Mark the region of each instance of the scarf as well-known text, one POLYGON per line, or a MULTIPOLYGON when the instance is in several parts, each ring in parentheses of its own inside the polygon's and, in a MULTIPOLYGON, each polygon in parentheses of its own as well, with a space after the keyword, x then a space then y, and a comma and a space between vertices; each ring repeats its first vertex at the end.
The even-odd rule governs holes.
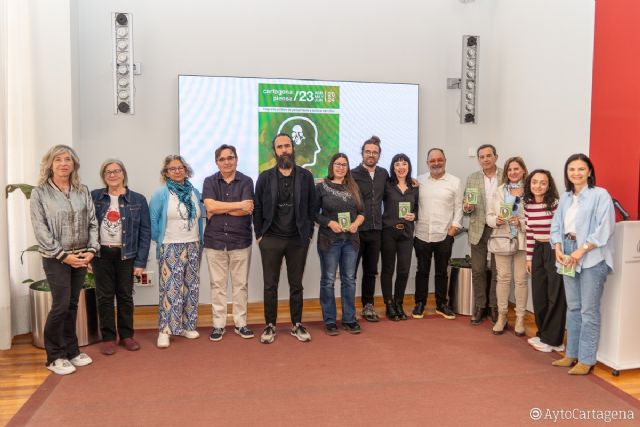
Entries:
POLYGON ((193 191, 194 189, 192 185, 189 180, 185 180, 183 184, 177 182, 172 180, 167 180, 166 184, 170 192, 174 193, 178 198, 180 204, 184 205, 186 209, 188 214, 188 218, 184 218, 188 221, 188 229, 190 230, 195 222, 196 212, 196 208, 193 202, 192 197, 193 191))

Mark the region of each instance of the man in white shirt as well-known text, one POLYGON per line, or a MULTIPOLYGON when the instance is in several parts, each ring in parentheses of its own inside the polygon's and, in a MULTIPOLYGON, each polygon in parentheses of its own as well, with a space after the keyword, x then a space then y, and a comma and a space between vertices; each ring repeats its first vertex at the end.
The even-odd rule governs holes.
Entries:
POLYGON ((448 278, 447 271, 448 263, 451 256, 454 237, 462 227, 462 211, 463 191, 460 179, 445 172, 446 158, 443 150, 439 148, 431 148, 427 156, 427 164, 429 168, 429 173, 421 175, 417 178, 419 183, 419 214, 415 229, 414 247, 418 263, 415 281, 415 306, 411 316, 415 318, 423 318, 428 290, 428 283, 432 257, 434 258, 435 270, 436 313, 441 315, 447 319, 455 319, 455 315, 448 304, 447 297, 448 278))

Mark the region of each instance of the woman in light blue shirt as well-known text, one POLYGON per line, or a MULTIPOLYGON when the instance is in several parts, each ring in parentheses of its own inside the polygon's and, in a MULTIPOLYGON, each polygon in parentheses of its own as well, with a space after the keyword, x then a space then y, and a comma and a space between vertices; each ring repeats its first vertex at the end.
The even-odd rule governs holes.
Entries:
POLYGON ((171 335, 195 339, 199 337, 197 326, 199 291, 199 275, 204 223, 204 207, 201 201, 201 195, 188 180, 193 174, 193 170, 180 155, 170 155, 165 158, 161 173, 163 184, 153 195, 149 204, 151 227, 151 239, 156 242, 156 253, 159 264, 159 334, 157 342, 157 348, 169 348, 171 335))
POLYGON ((596 187, 595 171, 591 161, 585 154, 574 154, 567 159, 565 166, 565 183, 567 192, 562 195, 551 225, 551 244, 555 249, 558 271, 565 272, 564 283, 567 302, 567 343, 565 357, 553 362, 553 366, 570 367, 569 374, 576 375, 585 375, 591 372, 595 363, 600 334, 600 302, 607 274, 613 269, 613 237, 615 222, 614 208, 611 197, 605 189, 596 187))

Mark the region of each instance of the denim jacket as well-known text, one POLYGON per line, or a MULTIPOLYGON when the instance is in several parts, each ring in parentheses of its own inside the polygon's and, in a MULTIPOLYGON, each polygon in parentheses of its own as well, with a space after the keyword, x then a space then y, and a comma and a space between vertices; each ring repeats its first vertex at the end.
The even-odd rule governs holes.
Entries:
MULTIPOLYGON (((576 271, 580 272, 582 268, 590 268, 604 260, 611 270, 613 270, 613 239, 615 224, 615 212, 611 197, 605 189, 599 187, 587 188, 582 189, 578 196, 578 209, 575 220, 576 228, 576 241, 578 248, 588 242, 597 246, 585 254, 576 267, 576 271)), ((566 211, 572 204, 573 192, 566 192, 560 196, 560 202, 552 220, 550 235, 550 242, 553 247, 558 243, 562 244, 564 239, 564 222, 566 211)))
MULTIPOLYGON (((130 259, 134 258, 134 267, 146 268, 150 244, 151 232, 149 210, 146 198, 141 194, 134 192, 127 188, 125 194, 119 196, 118 200, 119 204, 119 210, 122 223, 122 251, 121 249, 122 260, 130 259)), ((110 197, 106 188, 92 190, 91 194, 95 207, 96 214, 99 229, 111 203, 110 197)))

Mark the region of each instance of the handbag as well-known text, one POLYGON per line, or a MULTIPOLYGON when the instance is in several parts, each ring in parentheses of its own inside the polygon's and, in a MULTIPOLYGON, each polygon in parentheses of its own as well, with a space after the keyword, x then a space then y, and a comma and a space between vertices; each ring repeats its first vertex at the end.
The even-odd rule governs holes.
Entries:
POLYGON ((513 237, 510 233, 506 234, 500 234, 495 232, 499 229, 495 229, 488 241, 487 247, 488 251, 496 255, 511 255, 515 254, 518 250, 518 240, 517 235, 513 237))

